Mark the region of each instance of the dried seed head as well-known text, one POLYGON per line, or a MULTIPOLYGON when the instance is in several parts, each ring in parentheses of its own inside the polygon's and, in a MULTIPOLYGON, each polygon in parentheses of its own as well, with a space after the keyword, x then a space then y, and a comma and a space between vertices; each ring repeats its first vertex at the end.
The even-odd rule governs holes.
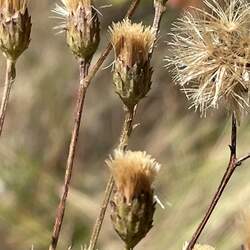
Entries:
POLYGON ((55 12, 63 17, 64 21, 58 28, 66 30, 67 43, 74 55, 87 61, 91 60, 98 47, 100 40, 100 25, 97 12, 94 6, 92 0, 61 0, 64 5, 64 7, 57 6, 54 12, 55 12))
POLYGON ((142 24, 133 24, 127 19, 122 22, 114 24, 111 30, 112 42, 114 47, 116 58, 114 65, 113 81, 116 91, 126 106, 131 109, 147 94, 151 86, 152 69, 150 66, 150 52, 155 40, 155 34, 152 28, 143 26, 142 24))
POLYGON ((6 57, 12 61, 16 61, 19 56, 28 48, 30 41, 31 26, 32 26, 31 22, 31 18, 28 11, 27 4, 27 0, 0 0, 0 47, 6 57))
POLYGON ((152 227, 154 211, 155 211, 155 204, 153 200, 153 192, 152 184, 161 166, 157 162, 144 152, 135 152, 129 151, 125 152, 118 150, 114 153, 114 158, 110 158, 107 162, 115 181, 116 189, 114 197, 111 203, 112 209, 111 218, 114 228, 129 249, 133 249, 146 235, 152 227))
MULTIPOLYGON (((194 250, 214 250, 216 249, 208 245, 203 245, 197 244, 194 246, 194 250)), ((188 243, 186 243, 183 248, 183 250, 187 250, 186 249, 188 245, 188 243)))
POLYGON ((249 106, 250 57, 250 34, 249 30, 250 22, 250 4, 245 0, 224 0, 223 4, 216 0, 205 0, 204 2, 211 11, 195 9, 192 13, 188 12, 174 24, 170 52, 172 55, 166 58, 167 66, 174 66, 173 74, 175 79, 181 86, 189 99, 191 99, 195 108, 200 110, 202 114, 206 114, 206 110, 211 107, 217 108, 220 102, 224 101, 226 107, 231 111, 235 111, 238 117, 238 122, 243 110, 247 110, 249 106))

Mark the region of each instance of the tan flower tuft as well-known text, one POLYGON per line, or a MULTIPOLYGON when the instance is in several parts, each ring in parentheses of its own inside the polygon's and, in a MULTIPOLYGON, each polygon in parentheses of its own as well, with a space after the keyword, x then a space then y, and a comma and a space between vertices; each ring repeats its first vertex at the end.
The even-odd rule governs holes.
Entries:
POLYGON ((112 40, 116 55, 118 57, 123 61, 130 67, 139 62, 146 63, 148 60, 149 53, 153 45, 155 38, 154 32, 151 27, 147 27, 142 25, 142 23, 137 24, 132 22, 127 18, 125 21, 114 24, 111 30, 112 40))
POLYGON ((110 169, 114 178, 118 191, 123 194, 129 204, 133 199, 138 197, 142 193, 146 193, 150 192, 152 184, 157 174, 160 169, 160 164, 156 162, 157 161, 150 156, 145 153, 140 151, 136 152, 128 151, 124 152, 117 149, 114 154, 114 159, 112 157, 108 160, 106 162, 110 169))
MULTIPOLYGON (((216 249, 208 245, 203 245, 197 244, 194 246, 194 250, 214 250, 216 249)), ((188 243, 186 243, 183 248, 183 250, 187 250, 186 249, 188 245, 188 243)))
POLYGON ((21 11, 23 14, 25 11, 25 10, 27 7, 28 0, 0 0, 0 7, 1 11, 6 12, 4 13, 9 14, 11 15, 17 12, 17 11, 21 11))
POLYGON ((171 55, 166 58, 167 66, 174 66, 173 72, 174 78, 182 87, 188 98, 193 102, 193 106, 197 109, 199 108, 202 114, 206 114, 208 107, 217 108, 222 100, 230 111, 235 111, 238 117, 238 121, 242 113, 248 109, 249 105, 250 58, 250 4, 245 0, 222 1, 222 3, 216 0, 205 0, 204 2, 209 9, 209 11, 194 9, 193 12, 188 12, 174 24, 170 51, 171 55))
POLYGON ((30 41, 31 26, 32 26, 31 22, 31 18, 29 14, 27 4, 29 0, 0 0, 0 47, 6 57, 12 61, 16 61, 19 56, 28 48, 30 41))
POLYGON ((87 61, 87 62, 91 60, 98 47, 100 40, 100 25, 97 11, 93 4, 93 0, 61 0, 64 6, 57 5, 53 12, 60 16, 61 19, 63 20, 56 28, 62 31, 66 30, 67 43, 74 55, 87 61))
POLYGON ((144 152, 137 152, 127 151, 125 152, 118 150, 114 152, 114 157, 110 157, 106 162, 110 169, 114 178, 116 189, 111 204, 112 209, 111 212, 111 218, 114 228, 126 245, 126 249, 132 249, 143 239, 153 226, 153 218, 155 210, 154 191, 152 187, 152 184, 161 166, 149 155, 144 152))
POLYGON ((111 29, 112 43, 114 47, 116 58, 114 65, 114 69, 113 80, 116 91, 124 103, 129 108, 133 108, 147 94, 150 89, 151 85, 152 70, 150 66, 150 53, 154 44, 155 38, 155 31, 150 27, 143 26, 141 23, 137 24, 133 24, 130 20, 127 19, 122 22, 114 24, 111 29))

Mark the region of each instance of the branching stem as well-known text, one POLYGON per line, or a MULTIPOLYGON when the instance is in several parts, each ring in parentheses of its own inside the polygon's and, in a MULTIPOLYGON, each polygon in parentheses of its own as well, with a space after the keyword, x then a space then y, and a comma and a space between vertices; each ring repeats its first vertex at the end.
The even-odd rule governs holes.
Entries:
POLYGON ((230 152, 231 152, 229 161, 228 166, 225 172, 218 188, 207 211, 206 211, 205 215, 197 229, 193 235, 192 238, 187 247, 186 250, 192 250, 205 227, 209 220, 211 215, 213 212, 225 189, 231 178, 237 167, 241 165, 244 161, 250 158, 250 154, 247 155, 237 160, 237 125, 235 116, 233 113, 232 118, 232 124, 231 139, 230 152))
POLYGON ((7 59, 6 72, 5 84, 4 88, 3 95, 1 103, 0 114, 0 137, 2 134, 3 128, 8 106, 11 90, 16 77, 15 62, 11 61, 12 60, 7 59))

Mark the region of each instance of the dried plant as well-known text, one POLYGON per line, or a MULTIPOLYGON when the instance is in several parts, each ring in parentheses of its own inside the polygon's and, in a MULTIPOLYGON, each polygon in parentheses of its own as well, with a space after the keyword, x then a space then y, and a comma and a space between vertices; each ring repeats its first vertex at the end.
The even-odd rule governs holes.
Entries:
POLYGON ((205 0, 204 2, 209 10, 194 9, 193 12, 186 12, 184 16, 175 23, 173 27, 172 41, 170 45, 171 56, 166 58, 167 66, 174 66, 173 75, 176 82, 180 85, 187 96, 192 102, 192 106, 201 111, 202 115, 205 115, 208 108, 218 108, 220 102, 223 101, 225 107, 236 114, 239 123, 241 114, 248 110, 249 106, 249 83, 250 75, 249 70, 250 52, 249 54, 250 40, 249 28, 250 22, 250 4, 244 0, 239 0, 225 1, 225 5, 220 4, 217 0, 205 0))
POLYGON ((6 74, 5 85, 1 104, 0 113, 0 136, 1 136, 5 119, 6 114, 12 86, 15 80, 16 74, 15 64, 20 55, 28 48, 30 42, 31 24, 31 17, 30 17, 27 4, 28 4, 28 0, 0 0, 0 48, 6 58, 6 74))
POLYGON ((66 37, 67 43, 73 54, 75 55, 79 62, 80 76, 80 81, 78 93, 76 101, 76 110, 74 120, 74 125, 72 130, 72 134, 66 167, 64 188, 58 207, 51 241, 50 250, 56 249, 63 221, 67 198, 73 170, 75 156, 82 116, 84 103, 88 85, 84 79, 87 75, 92 58, 98 47, 100 39, 100 30, 98 16, 97 12, 93 5, 92 1, 88 0, 61 0, 64 6, 62 7, 57 6, 54 12, 62 16, 64 22, 59 27, 64 29, 66 32, 66 37))
POLYGON ((112 42, 114 47, 116 58, 114 64, 113 81, 116 92, 120 97, 129 110, 133 110, 140 100, 146 96, 150 89, 151 85, 152 69, 150 65, 150 52, 153 46, 155 39, 154 30, 150 27, 146 27, 141 24, 133 24, 128 20, 122 21, 124 22, 114 24, 111 30, 112 42))
MULTIPOLYGON (((124 151, 127 149, 129 138, 133 130, 133 122, 138 103, 147 93, 150 89, 152 72, 150 66, 150 61, 153 51, 154 46, 159 29, 162 15, 166 12, 166 1, 159 1, 155 0, 155 14, 152 28, 147 28, 140 24, 133 24, 129 21, 125 20, 121 23, 115 24, 111 30, 112 40, 116 56, 114 71, 113 80, 116 91, 124 104, 125 118, 120 138, 120 142, 117 149, 124 151), (135 30, 141 32, 135 35, 135 30), (146 82, 142 82, 143 78, 146 82), (124 34, 121 33, 125 30, 124 34), (142 50, 138 50, 139 47, 142 50), (131 75, 127 74, 131 72, 131 75)), ((106 186, 104 199, 101 205, 100 213, 97 217, 91 236, 88 250, 94 250, 96 246, 103 223, 110 198, 112 194, 115 183, 112 174, 106 186)))
POLYGON ((249 55, 250 42, 249 24, 250 18, 250 4, 245 0, 240 0, 224 1, 224 4, 213 0, 205 0, 204 2, 211 12, 194 8, 194 13, 188 12, 174 25, 171 46, 172 56, 166 57, 167 66, 174 66, 173 74, 175 79, 180 85, 187 95, 188 99, 191 99, 196 109, 199 107, 203 115, 209 107, 217 108, 223 99, 224 107, 231 111, 232 117, 231 143, 230 148, 231 152, 228 166, 217 190, 200 224, 185 249, 189 250, 193 249, 198 239, 222 195, 228 183, 236 169, 246 160, 250 158, 249 154, 237 160, 237 120, 239 125, 241 115, 249 106, 249 69, 250 53, 249 55))
POLYGON ((116 188, 114 196, 111 202, 112 211, 111 212, 111 218, 114 228, 125 244, 127 250, 132 249, 143 239, 153 226, 153 217, 155 210, 155 204, 153 196, 154 192, 152 184, 161 167, 151 156, 146 154, 146 152, 137 152, 116 150, 114 153, 114 157, 110 157, 106 162, 113 176, 116 188))
MULTIPOLYGON (((62 16, 63 22, 58 27, 66 31, 67 43, 75 56, 79 59, 80 69, 80 85, 77 99, 75 121, 72 134, 67 163, 65 176, 64 189, 59 203, 55 220, 51 243, 49 249, 54 250, 56 249, 64 216, 67 198, 72 175, 74 159, 75 155, 79 132, 84 104, 86 93, 91 81, 112 49, 112 44, 110 43, 104 51, 99 59, 90 72, 89 73, 89 68, 92 57, 96 50, 99 42, 99 24, 96 9, 93 5, 92 1, 84 0, 62 0, 64 7, 56 6, 54 12, 62 16)), ((132 2, 126 16, 130 17, 134 12, 139 3, 139 0, 132 0, 132 2)))

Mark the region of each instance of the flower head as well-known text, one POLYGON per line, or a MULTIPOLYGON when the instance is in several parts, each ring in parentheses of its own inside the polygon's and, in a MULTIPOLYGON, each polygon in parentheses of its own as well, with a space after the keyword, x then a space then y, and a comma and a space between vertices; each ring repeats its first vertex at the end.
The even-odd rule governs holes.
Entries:
POLYGON ((66 30, 67 43, 74 55, 87 61, 91 60, 98 47, 100 40, 100 25, 97 10, 94 8, 92 0, 62 0, 63 6, 56 5, 56 10, 52 11, 61 16, 63 22, 57 27, 61 30, 66 30))
POLYGON ((245 0, 224 0, 222 4, 215 0, 204 0, 204 2, 209 9, 208 11, 198 9, 194 9, 193 12, 186 12, 184 16, 176 22, 173 28, 171 47, 171 56, 166 58, 167 66, 174 66, 173 72, 175 80, 179 83, 189 99, 193 101, 193 106, 197 109, 199 108, 202 114, 206 114, 206 110, 211 107, 216 109, 222 100, 228 109, 236 112, 239 119, 241 113, 247 109, 249 105, 250 55, 250 34, 249 30, 250 24, 250 4, 245 0))
POLYGON ((118 191, 122 193, 126 199, 129 204, 134 198, 138 197, 141 193, 150 192, 152 184, 157 174, 160 169, 160 164, 154 159, 149 155, 144 152, 139 151, 137 152, 116 150, 114 154, 114 158, 110 157, 106 162, 110 169, 114 178, 118 191))
POLYGON ((149 155, 144 152, 137 152, 127 151, 125 152, 118 150, 116 150, 113 157, 106 161, 112 173, 115 182, 116 188, 114 196, 111 202, 112 211, 111 212, 111 218, 114 228, 126 245, 127 249, 132 249, 142 240, 152 227, 153 221, 153 217, 155 210, 155 203, 153 197, 154 190, 153 192, 152 184, 161 166, 149 155))
POLYGON ((0 0, 0 47, 6 57, 14 62, 28 47, 30 42, 31 24, 31 18, 29 14, 27 5, 29 0, 0 0))
POLYGON ((147 94, 150 89, 151 85, 152 70, 150 66, 150 53, 155 40, 155 31, 150 27, 146 27, 141 24, 130 23, 132 22, 127 19, 122 22, 114 24, 111 30, 112 43, 114 47, 116 58, 114 65, 114 69, 113 80, 116 91, 126 106, 132 108, 147 94))

